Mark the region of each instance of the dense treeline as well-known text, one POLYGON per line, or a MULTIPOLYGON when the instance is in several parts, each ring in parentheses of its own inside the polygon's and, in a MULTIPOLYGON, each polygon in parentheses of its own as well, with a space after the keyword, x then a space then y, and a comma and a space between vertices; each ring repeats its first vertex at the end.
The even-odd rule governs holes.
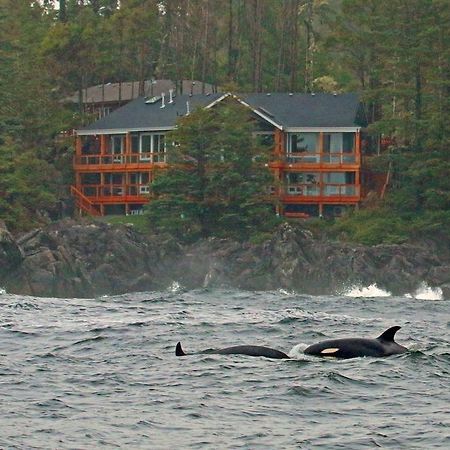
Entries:
POLYGON ((442 167, 448 163, 450 92, 450 6, 447 0, 123 0, 62 0, 58 1, 0 0, 0 216, 17 228, 23 228, 45 218, 46 213, 56 214, 54 206, 70 179, 66 149, 68 143, 54 139, 59 131, 79 125, 84 118, 74 114, 62 101, 65 97, 90 85, 109 82, 139 80, 158 78, 201 80, 223 88, 238 91, 361 91, 366 103, 372 131, 385 134, 393 150, 393 167, 402 167, 405 176, 395 178, 399 191, 408 186, 406 198, 396 199, 412 213, 430 208, 432 193, 425 194, 426 187, 432 189, 440 210, 449 210, 449 187, 440 182, 434 185, 442 167), (426 163, 434 159, 426 184, 406 173, 411 167, 403 161, 426 163))

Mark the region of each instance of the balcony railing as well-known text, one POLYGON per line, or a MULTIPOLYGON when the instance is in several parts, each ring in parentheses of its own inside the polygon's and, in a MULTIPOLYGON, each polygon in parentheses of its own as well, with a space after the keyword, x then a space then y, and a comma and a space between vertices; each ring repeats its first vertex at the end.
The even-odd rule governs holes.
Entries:
POLYGON ((167 154, 162 152, 157 152, 155 153, 143 153, 121 154, 112 154, 102 155, 98 154, 92 155, 81 155, 75 156, 75 164, 80 165, 103 165, 126 164, 153 163, 165 163, 167 154))
POLYGON ((85 184, 79 188, 83 195, 91 199, 97 199, 103 197, 126 197, 130 196, 135 197, 144 197, 148 195, 150 190, 148 182, 145 184, 85 184))
POLYGON ((282 161, 288 164, 322 164, 333 165, 354 164, 359 163, 359 156, 355 153, 340 152, 340 153, 309 153, 289 153, 283 156, 282 161))
POLYGON ((283 187, 281 192, 285 195, 292 196, 317 197, 352 197, 359 196, 360 191, 359 186, 348 184, 330 184, 325 184, 320 185, 302 184, 290 184, 283 187))

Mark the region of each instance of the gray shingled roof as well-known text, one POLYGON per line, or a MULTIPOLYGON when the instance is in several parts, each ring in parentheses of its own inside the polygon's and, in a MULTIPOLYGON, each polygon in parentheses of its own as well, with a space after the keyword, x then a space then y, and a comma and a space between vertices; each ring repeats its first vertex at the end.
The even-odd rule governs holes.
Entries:
POLYGON ((362 125, 362 123, 358 123, 359 117, 360 102, 357 94, 353 93, 335 95, 321 93, 317 94, 279 93, 274 93, 270 94, 249 94, 238 96, 244 101, 257 110, 263 113, 270 113, 269 117, 284 128, 307 127, 353 127, 362 125))
MULTIPOLYGON (((356 127, 365 124, 360 121, 360 104, 357 94, 342 94, 338 95, 328 94, 304 94, 274 93, 272 94, 238 94, 239 98, 253 109, 283 128, 318 127, 356 127)), ((146 103, 146 99, 141 97, 118 109, 109 115, 78 131, 82 134, 87 134, 91 131, 122 130, 162 129, 173 127, 178 117, 186 114, 188 101, 191 112, 197 107, 206 106, 221 98, 224 94, 213 94, 209 95, 176 96, 172 104, 168 103, 168 95, 165 99, 166 106, 161 109, 161 99, 155 103, 146 103)))

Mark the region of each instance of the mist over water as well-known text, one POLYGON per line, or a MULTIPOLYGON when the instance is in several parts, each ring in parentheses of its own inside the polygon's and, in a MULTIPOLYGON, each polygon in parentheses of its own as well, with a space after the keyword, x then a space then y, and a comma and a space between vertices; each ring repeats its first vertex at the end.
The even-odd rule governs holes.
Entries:
POLYGON ((251 292, 235 290, 206 290, 184 291, 175 283, 169 290, 90 299, 60 299, 17 296, 0 291, 0 448, 152 448, 246 448, 365 449, 369 448, 450 449, 450 318, 448 301, 426 286, 409 296, 395 297, 375 286, 352 287, 340 296, 312 296, 289 292, 251 292), (395 339, 410 349, 408 353, 387 358, 323 359, 302 355, 306 346, 323 339, 342 337, 375 337, 392 325, 402 326, 395 339), (174 355, 175 345, 180 340, 186 352, 244 344, 266 345, 290 354, 293 360, 271 360, 240 355, 194 355, 178 358, 174 355))

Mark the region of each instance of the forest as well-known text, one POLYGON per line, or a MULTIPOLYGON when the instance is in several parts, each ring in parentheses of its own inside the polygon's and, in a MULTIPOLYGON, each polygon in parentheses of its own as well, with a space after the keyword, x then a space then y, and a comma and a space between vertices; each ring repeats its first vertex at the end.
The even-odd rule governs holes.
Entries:
POLYGON ((91 85, 134 80, 142 82, 149 79, 201 80, 228 92, 360 92, 365 104, 371 133, 383 138, 382 152, 376 163, 382 171, 390 164, 395 170, 386 198, 373 200, 357 213, 332 225, 335 234, 364 242, 400 241, 412 233, 444 229, 450 234, 450 159, 448 150, 450 109, 450 4, 447 0, 49 0, 0 0, 0 217, 11 229, 20 231, 58 218, 72 180, 71 161, 73 151, 71 138, 64 138, 62 133, 89 121, 82 111, 63 100, 91 85))

